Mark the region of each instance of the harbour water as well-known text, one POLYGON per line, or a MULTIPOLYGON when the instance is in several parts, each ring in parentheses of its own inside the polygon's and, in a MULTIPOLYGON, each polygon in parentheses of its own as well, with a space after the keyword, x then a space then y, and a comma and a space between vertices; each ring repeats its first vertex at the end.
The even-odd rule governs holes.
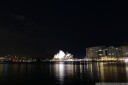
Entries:
POLYGON ((50 63, 26 64, 21 63, 17 64, 0 64, 0 81, 1 85, 86 85, 93 85, 91 84, 95 85, 96 82, 128 82, 128 64, 126 63, 107 62, 98 62, 76 63, 69 63, 58 62, 54 63, 50 63))

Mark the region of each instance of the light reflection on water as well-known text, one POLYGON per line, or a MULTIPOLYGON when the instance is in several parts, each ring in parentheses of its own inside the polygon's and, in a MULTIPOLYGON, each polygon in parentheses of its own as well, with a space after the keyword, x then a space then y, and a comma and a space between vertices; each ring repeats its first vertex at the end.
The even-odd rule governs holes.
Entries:
POLYGON ((60 81, 60 85, 62 85, 64 81, 64 76, 65 72, 64 74, 65 69, 64 64, 63 62, 59 63, 58 63, 54 65, 54 71, 55 73, 53 74, 56 74, 56 78, 57 76, 60 81))
POLYGON ((84 63, 70 63, 66 64, 63 62, 58 62, 56 63, 52 63, 34 64, 0 64, 0 81, 2 85, 6 84, 11 85, 9 84, 18 85, 16 84, 20 85, 37 84, 46 84, 44 83, 55 85, 79 85, 83 85, 87 83, 104 82, 128 82, 128 64, 109 63, 105 62, 100 62, 90 63, 92 62, 84 63))

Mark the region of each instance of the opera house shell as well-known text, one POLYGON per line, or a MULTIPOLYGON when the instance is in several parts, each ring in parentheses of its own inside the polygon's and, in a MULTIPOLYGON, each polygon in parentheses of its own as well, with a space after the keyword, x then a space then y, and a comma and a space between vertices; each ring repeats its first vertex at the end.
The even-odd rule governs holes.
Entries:
POLYGON ((73 59, 73 55, 72 55, 69 53, 64 53, 61 49, 56 55, 55 53, 53 60, 72 60, 73 59))

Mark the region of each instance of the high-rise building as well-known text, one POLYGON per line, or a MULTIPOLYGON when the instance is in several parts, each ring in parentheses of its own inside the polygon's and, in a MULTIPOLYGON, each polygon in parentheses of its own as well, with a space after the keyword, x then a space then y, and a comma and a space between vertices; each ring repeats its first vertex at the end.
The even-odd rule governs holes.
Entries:
POLYGON ((128 57, 128 46, 121 46, 122 54, 123 57, 128 57))
POLYGON ((109 46, 111 47, 107 47, 106 50, 106 56, 111 57, 119 58, 122 57, 122 49, 123 48, 119 47, 109 46))
POLYGON ((86 57, 92 59, 96 59, 102 57, 103 57, 107 54, 105 54, 105 49, 104 51, 105 47, 106 46, 99 46, 95 47, 92 47, 86 48, 86 57))
POLYGON ((86 48, 86 58, 91 59, 95 59, 104 58, 102 57, 106 58, 104 57, 111 58, 117 58, 128 57, 128 46, 114 47, 115 46, 106 47, 105 49, 105 46, 98 46, 96 47, 92 47, 86 48))
POLYGON ((113 46, 109 46, 111 47, 107 47, 106 50, 106 56, 111 57, 116 57, 116 48, 113 46))
POLYGON ((116 58, 120 58, 123 57, 122 50, 122 48, 121 47, 117 47, 115 48, 116 54, 116 58))

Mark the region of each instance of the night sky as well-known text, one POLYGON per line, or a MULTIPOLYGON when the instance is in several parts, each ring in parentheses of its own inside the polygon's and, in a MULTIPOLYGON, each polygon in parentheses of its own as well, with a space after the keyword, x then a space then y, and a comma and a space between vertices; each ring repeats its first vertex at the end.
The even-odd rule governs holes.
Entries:
POLYGON ((128 7, 128 3, 122 0, 108 1, 104 1, 100 2, 96 1, 91 1, 85 0, 87 1, 71 0, 72 1, 66 0, 56 0, 48 1, 46 0, 38 2, 34 0, 31 0, 31 2, 24 1, 11 2, 13 1, 0 3, 0 55, 8 54, 15 55, 33 56, 48 57, 53 57, 54 54, 60 50, 67 51, 73 54, 74 56, 83 57, 85 56, 85 51, 86 47, 98 46, 102 45, 107 46, 112 46, 110 45, 118 46, 122 44, 123 43, 127 43, 128 41, 128 30, 127 32, 128 24, 128 11, 127 13, 128 7))

